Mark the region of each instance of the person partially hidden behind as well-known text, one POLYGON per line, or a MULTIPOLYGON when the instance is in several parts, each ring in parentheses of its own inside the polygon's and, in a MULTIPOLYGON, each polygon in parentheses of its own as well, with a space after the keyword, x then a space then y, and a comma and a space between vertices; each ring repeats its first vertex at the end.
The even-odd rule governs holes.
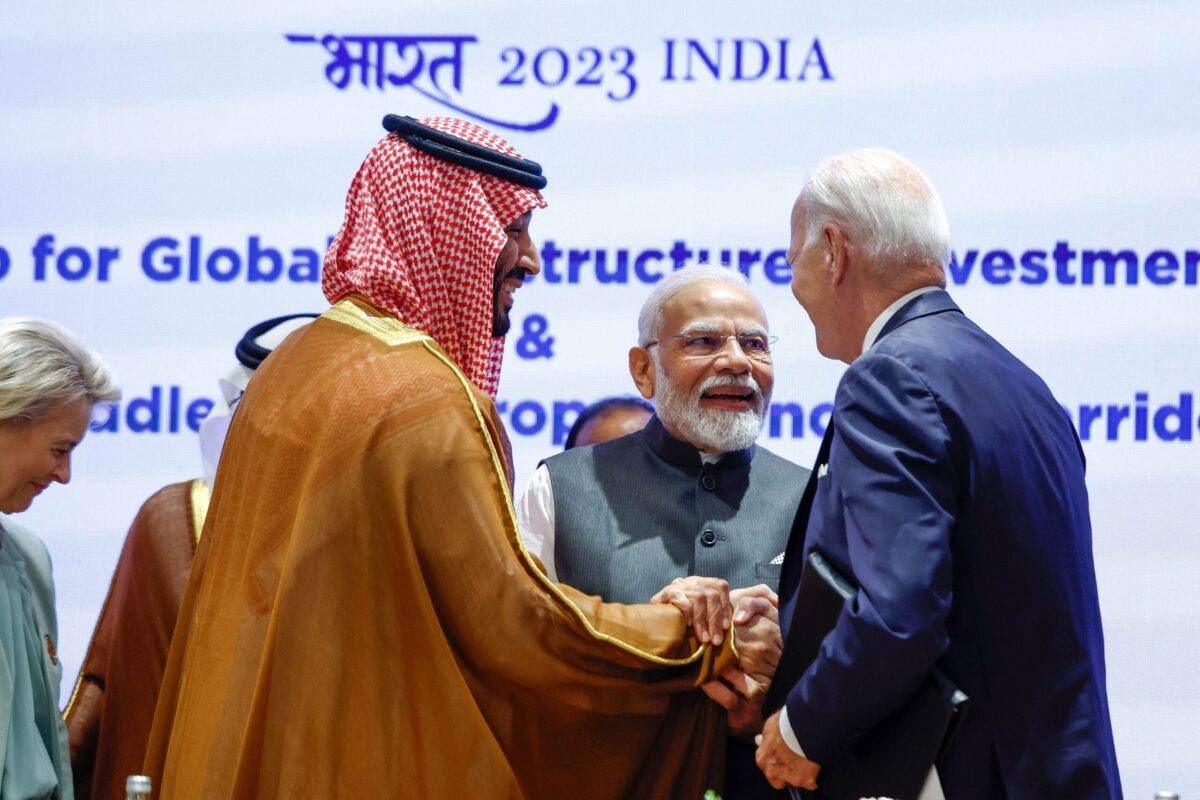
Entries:
POLYGON ((812 663, 800 663, 786 645, 768 701, 770 711, 757 758, 774 785, 819 786, 821 772, 911 697, 936 664, 972 702, 921 796, 963 800, 1120 798, 1121 790, 1106 694, 1103 638, 1093 558, 1083 449, 1068 416, 1042 379, 967 317, 944 290, 949 226, 936 190, 912 163, 889 151, 865 149, 834 157, 816 166, 791 209, 792 292, 812 320, 819 352, 849 365, 839 383, 806 519, 799 519, 788 546, 780 593, 785 641, 807 557, 815 550, 858 587, 812 663))
MULTIPOLYGON (((674 272, 657 285, 644 304, 638 320, 638 344, 629 353, 630 372, 640 393, 654 403, 655 413, 642 430, 597 445, 567 450, 541 463, 516 506, 525 546, 543 561, 551 578, 613 603, 672 602, 694 617, 716 616, 752 597, 773 599, 782 555, 808 472, 755 444, 769 405, 773 382, 770 333, 764 311, 739 273, 713 266, 695 266, 674 272), (722 599, 730 586, 736 588, 730 601, 722 599)), ((761 726, 761 691, 771 676, 762 675, 758 686, 740 678, 708 685, 709 695, 728 709, 731 726, 724 794, 727 800, 776 795, 754 764, 752 738, 761 726), (730 690, 749 686, 749 698, 730 690)))
POLYGON ((597 444, 627 435, 643 429, 653 414, 653 407, 641 398, 630 396, 619 396, 602 399, 585 407, 576 418, 565 439, 564 450, 597 444))
POLYGON ((95 405, 115 402, 120 395, 115 379, 99 358, 57 325, 36 319, 10 318, 0 320, 0 800, 72 800, 73 792, 67 733, 58 705, 62 668, 56 654, 57 628, 54 585, 49 552, 37 536, 7 516, 25 511, 52 484, 70 482, 72 455, 88 431, 95 405))
POLYGON ((301 314, 271 319, 253 326, 235 349, 240 364, 219 384, 231 414, 214 414, 203 420, 199 439, 205 476, 163 487, 148 499, 139 510, 126 537, 108 592, 64 715, 68 731, 76 800, 124 800, 127 776, 141 772, 159 690, 184 591, 204 523, 221 450, 232 413, 256 368, 275 346, 300 325, 310 323, 316 314, 301 314))

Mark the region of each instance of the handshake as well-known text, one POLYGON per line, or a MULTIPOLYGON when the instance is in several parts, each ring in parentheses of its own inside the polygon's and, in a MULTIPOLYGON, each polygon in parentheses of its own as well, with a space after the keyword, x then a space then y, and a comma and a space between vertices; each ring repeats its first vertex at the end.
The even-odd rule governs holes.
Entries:
POLYGON ((730 734, 751 742, 763 728, 762 704, 781 655, 782 645, 778 614, 778 596, 764 584, 730 591, 727 581, 716 578, 692 576, 676 579, 657 593, 649 602, 670 604, 679 609, 700 642, 719 646, 729 634, 733 636, 739 657, 739 665, 726 670, 719 678, 704 685, 701 689, 714 701, 727 710, 730 734))

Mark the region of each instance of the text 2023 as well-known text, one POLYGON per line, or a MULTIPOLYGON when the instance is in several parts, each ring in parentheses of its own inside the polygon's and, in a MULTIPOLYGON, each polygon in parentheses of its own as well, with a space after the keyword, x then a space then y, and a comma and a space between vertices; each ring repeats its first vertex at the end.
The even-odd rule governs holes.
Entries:
POLYGON ((552 88, 564 85, 604 87, 608 98, 616 103, 627 100, 635 94, 638 83, 633 71, 635 53, 631 48, 623 46, 612 47, 606 52, 600 48, 591 46, 581 47, 572 54, 563 48, 551 46, 532 51, 516 46, 508 46, 501 51, 500 58, 509 70, 499 81, 500 86, 523 86, 530 83, 552 88))

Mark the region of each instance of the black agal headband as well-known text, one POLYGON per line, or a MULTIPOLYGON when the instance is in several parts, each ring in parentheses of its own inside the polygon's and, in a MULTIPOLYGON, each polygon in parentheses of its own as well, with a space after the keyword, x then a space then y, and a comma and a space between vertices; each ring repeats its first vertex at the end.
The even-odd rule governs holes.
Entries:
POLYGON ((542 165, 532 161, 503 154, 486 147, 422 124, 411 117, 389 114, 382 119, 385 130, 398 135, 414 148, 442 160, 536 190, 544 189, 548 181, 542 174, 542 165))
POLYGON ((239 342, 235 348, 235 355, 239 362, 248 369, 255 370, 273 351, 259 343, 258 339, 279 325, 288 321, 300 318, 317 318, 321 315, 313 313, 299 313, 273 318, 259 323, 250 328, 239 342))

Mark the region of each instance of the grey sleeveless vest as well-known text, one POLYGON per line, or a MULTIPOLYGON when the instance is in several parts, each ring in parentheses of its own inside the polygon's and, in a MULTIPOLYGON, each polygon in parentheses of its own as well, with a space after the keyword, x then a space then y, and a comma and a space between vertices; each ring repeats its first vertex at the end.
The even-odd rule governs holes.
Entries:
POLYGON ((594 446, 569 450, 545 460, 554 496, 555 536, 555 567, 560 581, 610 602, 643 603, 674 578, 695 575, 725 578, 734 589, 764 583, 776 590, 781 566, 770 562, 783 553, 809 472, 758 446, 725 455, 715 464, 703 465, 697 449, 670 436, 654 416, 643 431, 594 446))

